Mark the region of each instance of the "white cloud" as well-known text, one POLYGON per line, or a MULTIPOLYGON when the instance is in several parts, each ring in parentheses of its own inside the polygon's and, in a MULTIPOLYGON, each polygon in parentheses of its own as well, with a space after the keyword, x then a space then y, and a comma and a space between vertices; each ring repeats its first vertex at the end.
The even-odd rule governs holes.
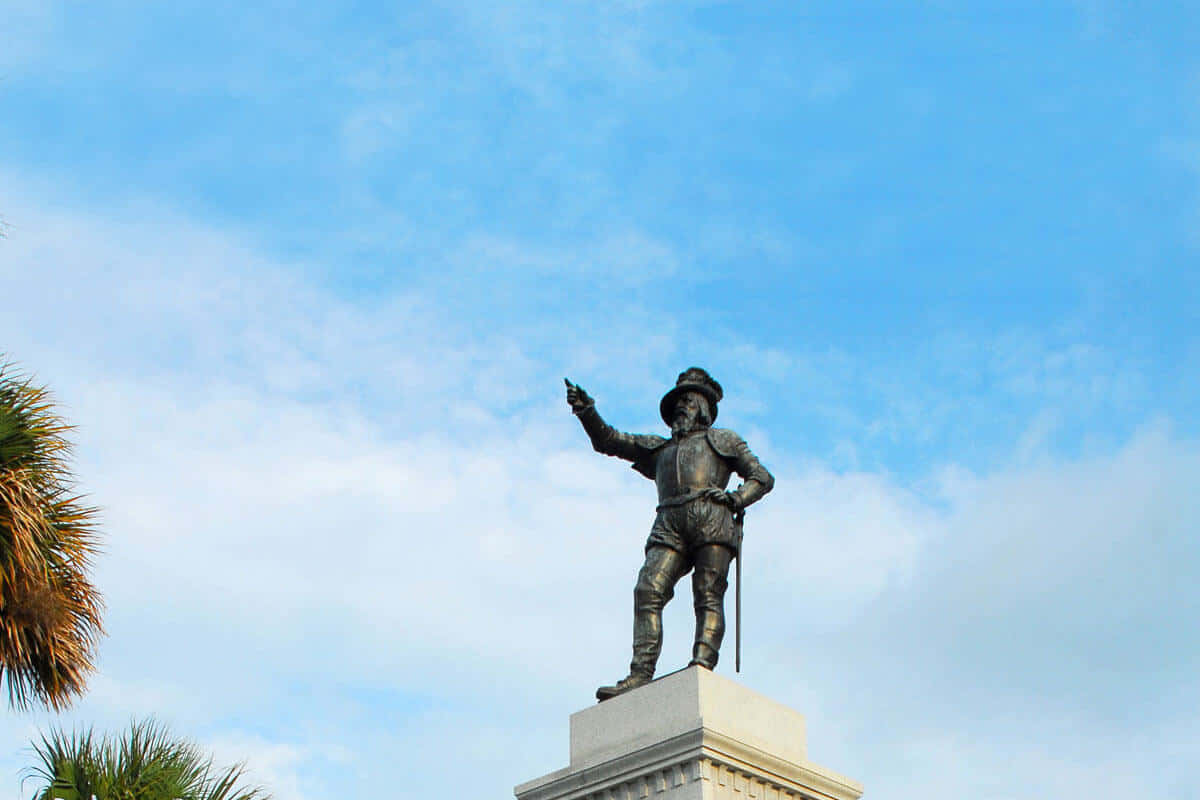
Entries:
MULTIPOLYGON (((619 463, 593 454, 559 397, 560 363, 580 365, 602 405, 655 394, 679 346, 670 322, 629 374, 615 375, 632 358, 623 343, 585 336, 558 346, 563 320, 474 331, 476 309, 421 289, 356 303, 231 237, 157 214, 99 216, 5 201, 22 225, 0 248, 0 279, 15 304, 0 324, 8 352, 56 388, 79 429, 81 477, 105 513, 108 548, 97 575, 109 601, 109 630, 93 693, 70 718, 109 724, 153 708, 186 731, 199 728, 224 761, 238 755, 282 797, 316 798, 377 792, 404 774, 403 795, 428 795, 449 771, 462 776, 465 794, 506 793, 512 784, 562 765, 566 713, 586 704, 593 685, 618 677, 626 662, 631 589, 652 511, 653 487, 619 463)), ((1079 723, 1102 691, 1115 698, 1097 712, 1117 715, 1148 695, 1138 684, 1159 678, 1161 691, 1183 693, 1194 648, 1118 660, 1158 634, 1153 619, 1192 606, 1200 450, 1163 423, 1145 428, 1122 448, 1067 460, 1044 451, 1032 433, 1013 467, 981 474, 949 464, 914 488, 885 473, 840 472, 783 448, 765 432, 742 428, 779 477, 779 487, 748 520, 746 682, 808 712, 814 756, 884 795, 1011 797, 1002 769, 1016 721, 996 719, 1006 704, 1032 742, 1014 755, 1033 784, 1021 797, 1062 796, 1064 773, 1095 787, 1114 750, 1070 751, 1069 733, 1041 734, 1040 725, 1079 723)), ((731 359, 759 365, 745 372, 747 403, 790 381, 837 380, 844 353, 815 362, 782 346, 755 360, 750 345, 734 341, 731 359)), ((1068 349, 1033 373, 1034 391, 1076 397, 1075 377, 1107 362, 1092 351, 1068 349)), ((1196 742, 1196 727, 1162 712, 1153 718, 1094 722, 1091 730, 1154 738, 1170 725, 1181 742, 1196 742)), ((686 660, 691 614, 685 584, 669 611, 664 669, 686 660)), ((1141 762, 1120 779, 1154 791, 1176 786, 1182 767, 1141 762)), ((28 722, 11 719, 0 733, 16 750, 31 735, 28 722)), ((523 256, 493 244, 491 253, 514 269, 530 268, 523 256)), ((1024 382, 1026 361, 1014 357, 1011 375, 1024 382)))
POLYGON ((218 769, 240 764, 246 768, 241 785, 264 787, 278 798, 289 800, 304 800, 319 796, 313 791, 324 792, 336 790, 336 786, 321 781, 314 786, 312 765, 322 765, 334 770, 352 768, 353 756, 342 746, 314 741, 302 745, 272 741, 258 735, 235 731, 201 743, 214 758, 214 766, 218 769))

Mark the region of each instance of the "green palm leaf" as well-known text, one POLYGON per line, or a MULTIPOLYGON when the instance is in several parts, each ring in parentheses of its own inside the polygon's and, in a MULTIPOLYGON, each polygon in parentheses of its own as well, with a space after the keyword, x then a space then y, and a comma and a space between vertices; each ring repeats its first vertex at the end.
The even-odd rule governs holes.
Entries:
POLYGON ((242 781, 245 772, 241 765, 219 770, 193 743, 174 737, 167 728, 152 720, 135 722, 120 735, 96 738, 91 730, 72 733, 53 731, 33 745, 41 763, 26 771, 26 779, 41 784, 34 800, 90 800, 93 796, 98 800, 269 800, 262 788, 245 786, 242 781))

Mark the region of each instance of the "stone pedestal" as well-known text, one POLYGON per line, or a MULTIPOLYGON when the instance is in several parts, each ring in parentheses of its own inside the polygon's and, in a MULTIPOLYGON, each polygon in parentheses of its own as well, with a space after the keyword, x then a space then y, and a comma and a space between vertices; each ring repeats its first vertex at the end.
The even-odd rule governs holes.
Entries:
POLYGON ((798 713, 705 669, 690 667, 570 716, 570 766, 514 788, 518 800, 855 800, 863 794, 862 785, 807 761, 804 718, 798 713))

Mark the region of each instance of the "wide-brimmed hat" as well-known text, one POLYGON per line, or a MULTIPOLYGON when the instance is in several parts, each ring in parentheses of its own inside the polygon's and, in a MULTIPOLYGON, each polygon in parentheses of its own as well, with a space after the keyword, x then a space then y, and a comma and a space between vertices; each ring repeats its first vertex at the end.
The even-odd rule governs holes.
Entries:
POLYGON ((660 415, 669 426, 672 420, 675 402, 680 394, 689 391, 697 392, 708 399, 711 411, 712 421, 716 420, 718 403, 723 397, 723 390, 719 383, 710 376, 705 369, 697 367, 691 367, 678 375, 676 386, 666 393, 660 403, 660 415))

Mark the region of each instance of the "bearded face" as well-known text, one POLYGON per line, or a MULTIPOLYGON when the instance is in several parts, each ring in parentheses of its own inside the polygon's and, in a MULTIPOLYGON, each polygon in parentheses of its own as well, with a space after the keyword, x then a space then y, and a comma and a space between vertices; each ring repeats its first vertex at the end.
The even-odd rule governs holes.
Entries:
POLYGON ((671 428, 673 435, 681 435, 706 428, 711 424, 711 413, 706 397, 696 392, 686 392, 681 394, 675 405, 671 428))

